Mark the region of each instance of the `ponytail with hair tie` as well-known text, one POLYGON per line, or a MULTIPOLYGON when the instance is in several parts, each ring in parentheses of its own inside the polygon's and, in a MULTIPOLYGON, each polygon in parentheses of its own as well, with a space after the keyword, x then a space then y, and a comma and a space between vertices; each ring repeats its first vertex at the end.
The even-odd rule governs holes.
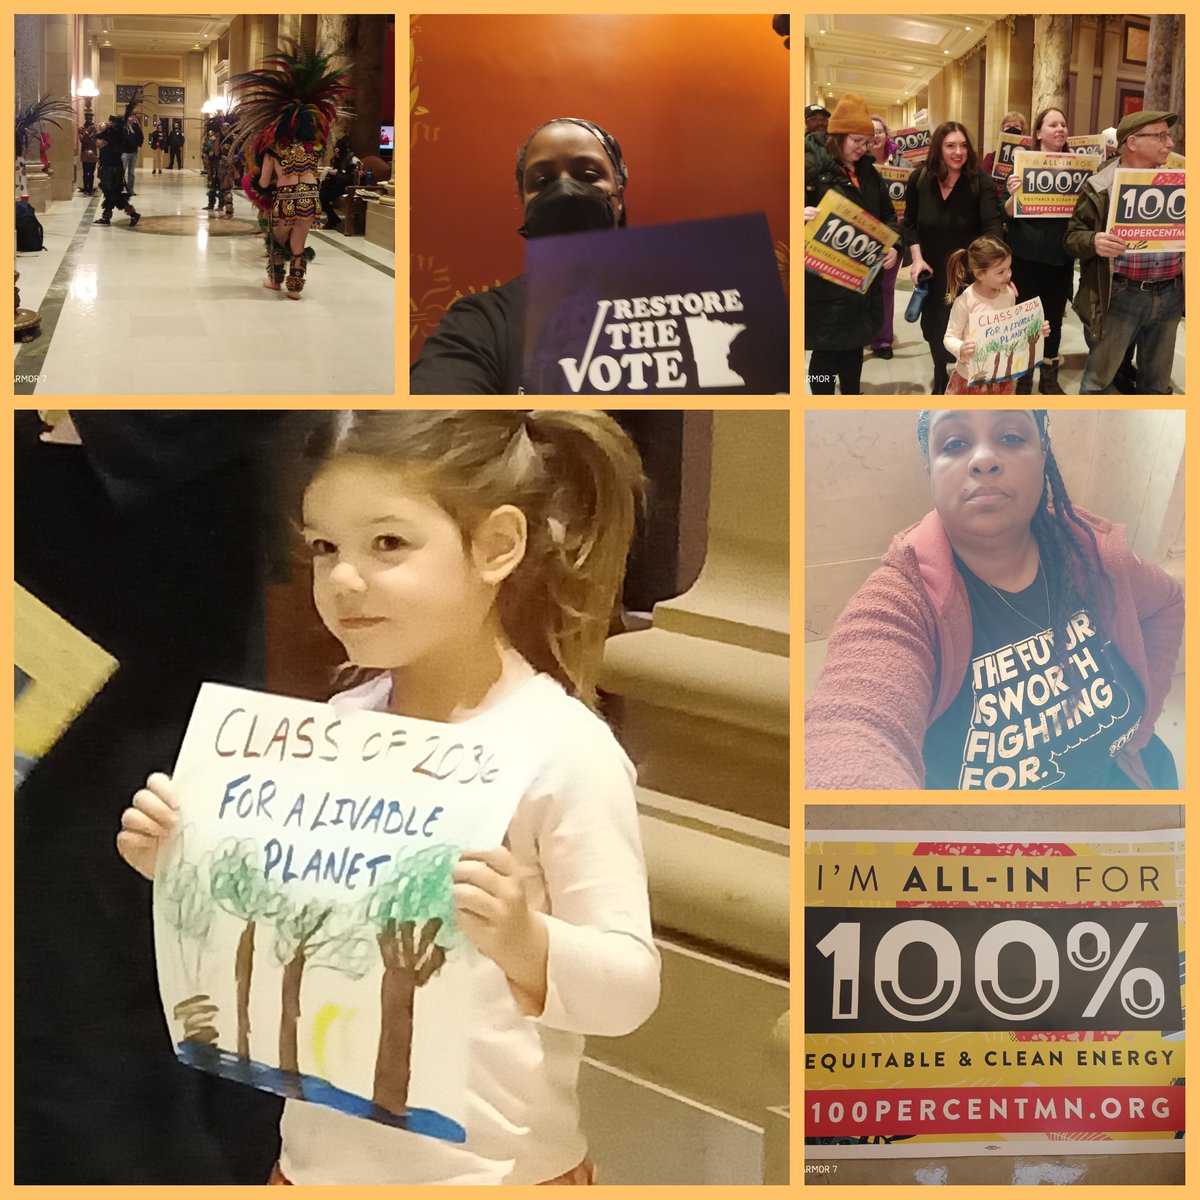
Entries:
POLYGON ((593 707, 602 650, 618 601, 644 485, 641 460, 633 443, 613 418, 600 411, 386 410, 339 413, 310 451, 321 463, 346 454, 370 458, 403 471, 406 482, 423 490, 456 522, 466 542, 483 518, 502 505, 515 505, 526 517, 525 556, 502 583, 496 601, 502 627, 511 645, 537 670, 552 676, 571 694, 593 707))

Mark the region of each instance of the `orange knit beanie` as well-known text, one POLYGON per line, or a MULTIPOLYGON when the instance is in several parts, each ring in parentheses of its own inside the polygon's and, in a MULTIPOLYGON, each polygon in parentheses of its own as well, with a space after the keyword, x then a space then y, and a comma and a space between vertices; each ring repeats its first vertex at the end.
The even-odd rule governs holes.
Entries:
POLYGON ((832 134, 852 134, 874 137, 875 129, 865 99, 856 94, 848 93, 838 102, 828 122, 827 133, 832 134))

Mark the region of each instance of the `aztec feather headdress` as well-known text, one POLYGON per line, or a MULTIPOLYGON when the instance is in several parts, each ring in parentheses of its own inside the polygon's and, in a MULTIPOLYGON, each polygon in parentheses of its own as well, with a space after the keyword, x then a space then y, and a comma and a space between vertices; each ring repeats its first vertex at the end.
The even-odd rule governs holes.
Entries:
POLYGON ((254 137, 256 148, 265 148, 275 141, 296 141, 324 146, 333 120, 348 113, 342 104, 352 90, 348 68, 333 67, 331 54, 307 42, 285 39, 275 53, 266 57, 261 68, 234 76, 232 87, 237 100, 238 143, 254 137))
POLYGON ((127 121, 134 116, 136 111, 142 103, 144 99, 146 89, 150 84, 135 86, 127 103, 124 114, 124 120, 127 121))

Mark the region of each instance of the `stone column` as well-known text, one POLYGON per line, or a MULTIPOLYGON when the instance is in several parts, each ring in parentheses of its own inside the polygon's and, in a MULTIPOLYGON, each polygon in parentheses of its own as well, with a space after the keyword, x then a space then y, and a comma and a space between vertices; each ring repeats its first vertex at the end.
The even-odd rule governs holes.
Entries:
POLYGON ((1074 37, 1077 56, 1077 84, 1074 111, 1067 113, 1070 134, 1097 132, 1108 122, 1097 123, 1093 107, 1093 100, 1097 46, 1097 23, 1095 17, 1080 17, 1076 23, 1074 37))
POLYGON ((1098 102, 1098 124, 1101 129, 1119 123, 1117 107, 1117 80, 1121 55, 1121 17, 1106 15, 1100 18, 1102 22, 1102 46, 1100 58, 1100 86, 1098 102))
MULTIPOLYGON (((331 54, 333 66, 351 68, 356 90, 349 102, 357 114, 359 73, 355 59, 356 49, 356 23, 359 18, 343 14, 321 14, 316 17, 316 48, 331 54)), ((326 159, 332 155, 332 147, 339 138, 348 133, 353 134, 351 122, 345 119, 336 119, 332 125, 329 136, 329 152, 326 159)), ((377 154, 377 146, 364 148, 352 135, 353 148, 360 158, 366 153, 377 154)))
POLYGON ((990 135, 995 140, 999 133, 999 119, 1006 110, 1014 109, 1024 112, 1032 122, 1033 61, 1035 34, 1034 18, 1029 16, 1011 17, 1012 33, 1010 38, 1007 80, 1007 96, 1005 106, 997 114, 996 128, 990 135))
POLYGON ((1069 72, 1072 25, 1072 17, 1064 14, 1043 14, 1035 17, 1033 56, 1032 109, 1030 113, 1031 129, 1037 113, 1046 107, 1053 106, 1066 113, 1069 94, 1069 72))
POLYGON ((1186 17, 1181 15, 1176 18, 1177 35, 1174 44, 1171 83, 1166 109, 1179 113, 1179 119, 1172 129, 1175 142, 1175 151, 1182 155, 1186 154, 1185 141, 1185 69, 1186 55, 1185 51, 1186 17))
POLYGON ((961 77, 959 112, 959 119, 968 128, 973 143, 980 158, 987 152, 986 140, 980 101, 980 75, 983 57, 982 53, 972 53, 959 69, 961 77))
MULTIPOLYGON (((40 91, 55 99, 69 100, 71 95, 71 69, 72 57, 70 17, 65 14, 51 14, 37 18, 43 25, 42 68, 40 74, 40 91)), ((74 127, 68 117, 57 125, 49 124, 44 128, 50 139, 49 158, 52 170, 50 177, 50 199, 55 200, 70 200, 73 194, 74 127)), ((31 142, 26 162, 40 164, 40 153, 35 142, 31 142)))
POLYGON ((379 127, 381 123, 382 87, 386 17, 379 15, 322 15, 317 20, 317 45, 333 51, 334 65, 350 67, 354 90, 349 102, 353 110, 353 121, 336 121, 330 136, 330 144, 345 134, 350 135, 352 148, 359 157, 379 154, 379 127))
POLYGON ((1152 14, 1150 18, 1147 61, 1145 73, 1144 106, 1146 110, 1169 111, 1169 103, 1177 23, 1182 19, 1170 14, 1152 14))
POLYGON ((980 145, 976 148, 981 158, 988 152, 997 150, 1001 118, 1009 108, 1007 91, 1012 30, 1008 22, 999 19, 988 29, 985 51, 985 101, 980 123, 980 145))
POLYGON ((187 51, 184 56, 183 67, 185 97, 185 107, 182 113, 185 139, 182 156, 183 167, 202 171, 201 149, 204 137, 204 125, 206 117, 201 110, 205 100, 203 51, 187 51))
POLYGON ((264 14, 261 19, 261 43, 263 47, 264 54, 274 53, 279 47, 280 41, 280 16, 271 14, 264 14))
POLYGON ((100 47, 99 56, 99 72, 94 78, 100 94, 92 101, 96 124, 102 124, 110 114, 117 112, 115 93, 117 69, 117 58, 115 50, 110 47, 100 47))
POLYGON ((351 101, 354 112, 353 128, 350 135, 354 152, 361 158, 366 154, 379 156, 379 137, 382 118, 383 78, 387 18, 381 14, 354 16, 354 64, 353 75, 355 91, 351 101))

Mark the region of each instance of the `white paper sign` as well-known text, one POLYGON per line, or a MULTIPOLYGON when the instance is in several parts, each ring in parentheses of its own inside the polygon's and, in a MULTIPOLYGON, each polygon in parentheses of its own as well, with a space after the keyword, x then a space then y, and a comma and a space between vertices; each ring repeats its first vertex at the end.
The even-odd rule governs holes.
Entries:
POLYGON ((450 874, 461 850, 498 847, 536 768, 484 717, 451 726, 363 710, 338 714, 334 707, 207 683, 200 691, 174 773, 182 808, 180 825, 160 854, 154 890, 154 921, 160 991, 173 1043, 182 1062, 259 1088, 442 1139, 463 1142, 472 967, 481 961, 454 925, 450 874))
POLYGON ((994 384, 1015 378, 1033 369, 1041 357, 1042 329, 1045 318, 1040 298, 1036 298, 998 310, 980 310, 969 315, 965 339, 974 341, 976 349, 968 367, 972 384, 994 384))

